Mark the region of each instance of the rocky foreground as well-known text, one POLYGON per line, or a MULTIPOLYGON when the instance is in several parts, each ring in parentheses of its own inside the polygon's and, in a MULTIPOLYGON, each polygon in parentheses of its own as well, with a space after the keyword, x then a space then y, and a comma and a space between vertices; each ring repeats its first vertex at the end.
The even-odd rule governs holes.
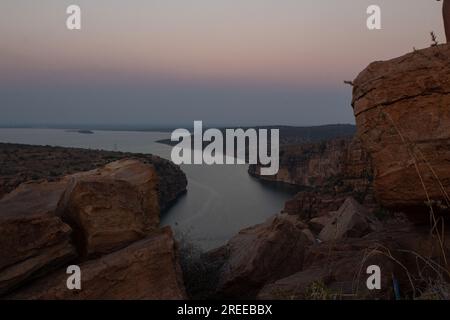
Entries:
POLYGON ((281 150, 280 171, 276 176, 259 176, 260 166, 251 166, 248 173, 261 179, 300 186, 304 189, 287 203, 280 214, 260 225, 243 230, 225 246, 205 256, 205 261, 214 261, 217 265, 217 285, 210 291, 219 297, 234 298, 238 297, 268 299, 400 299, 408 298, 450 299, 449 233, 448 227, 450 179, 450 45, 441 45, 414 52, 393 60, 373 63, 353 81, 353 105, 358 132, 353 139, 334 139, 319 143, 283 146, 281 150), (367 269, 371 264, 381 267, 381 290, 369 290, 366 285, 367 269))
MULTIPOLYGON (((159 158, 150 158, 156 165, 134 159, 119 160, 93 170, 75 173, 52 179, 24 182, 0 199, 0 296, 9 299, 182 299, 186 297, 178 256, 177 248, 170 228, 159 228, 161 206, 166 205, 186 189, 184 173, 177 185, 182 187, 177 190, 164 179, 170 180, 181 173, 177 167, 159 158), (66 271, 69 264, 81 267, 82 290, 69 290, 66 283, 68 275, 66 271), (178 190, 168 199, 164 198, 167 194, 160 191, 161 185, 165 191, 178 190)), ((80 150, 52 149, 57 156, 58 151, 79 154, 80 150)), ((40 155, 43 147, 24 147, 40 155)), ((20 146, 6 145, 8 151, 20 149, 20 146)), ((58 157, 49 156, 49 161, 57 161, 58 157)), ((46 164, 44 159, 38 166, 46 164)), ((30 161, 38 162, 39 157, 30 161)))

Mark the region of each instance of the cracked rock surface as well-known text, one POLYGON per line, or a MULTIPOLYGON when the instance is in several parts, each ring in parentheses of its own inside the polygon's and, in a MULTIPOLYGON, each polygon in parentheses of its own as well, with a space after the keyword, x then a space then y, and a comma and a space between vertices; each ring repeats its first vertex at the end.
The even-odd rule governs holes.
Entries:
POLYGON ((450 45, 439 45, 410 53, 401 57, 387 61, 372 63, 355 78, 352 102, 358 130, 357 134, 372 157, 375 171, 374 182, 375 193, 383 205, 392 208, 420 207, 430 200, 447 202, 450 189, 450 45))

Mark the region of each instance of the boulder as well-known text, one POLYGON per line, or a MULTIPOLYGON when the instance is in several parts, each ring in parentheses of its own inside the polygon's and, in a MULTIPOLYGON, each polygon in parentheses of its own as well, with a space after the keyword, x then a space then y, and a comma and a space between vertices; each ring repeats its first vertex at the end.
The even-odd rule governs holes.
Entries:
POLYGON ((66 283, 68 276, 65 268, 36 281, 29 286, 8 297, 10 299, 60 300, 79 299, 147 299, 151 300, 168 299, 186 299, 181 272, 177 257, 175 244, 171 230, 167 227, 147 238, 113 253, 104 256, 98 259, 79 264, 81 271, 81 290, 68 290, 66 283))
POLYGON ((311 230, 317 233, 320 233, 324 228, 327 225, 331 222, 335 214, 335 212, 330 212, 332 213, 328 214, 314 218, 308 221, 308 224, 311 230))
MULTIPOLYGON (((352 103, 357 126, 357 135, 372 158, 375 171, 374 180, 374 187, 377 198, 386 207, 397 209, 423 208, 431 200, 448 205, 450 190, 450 45, 440 45, 416 51, 388 61, 374 62, 358 75, 354 82, 352 103)), ((421 210, 428 217, 429 209, 421 210)))
POLYGON ((153 167, 134 160, 121 160, 110 164, 100 169, 73 175, 66 178, 68 186, 60 202, 58 211, 62 218, 74 227, 74 234, 81 257, 100 255, 111 252, 130 243, 143 238, 151 231, 156 229, 159 224, 159 211, 157 193, 157 176, 153 167))
POLYGON ((4 293, 30 279, 43 273, 47 272, 76 257, 76 252, 70 241, 72 229, 59 218, 55 214, 58 202, 65 188, 66 184, 62 182, 44 182, 40 183, 24 183, 12 192, 4 196, 0 201, 0 294, 4 293))
POLYGON ((302 232, 308 227, 299 221, 297 217, 282 214, 269 219, 264 223, 241 231, 229 241, 226 247, 228 251, 228 257, 220 272, 218 290, 218 296, 230 298, 252 298, 266 282, 284 277, 302 269, 305 248, 312 243, 307 232, 302 232))
POLYGON ((356 238, 361 237, 373 231, 377 230, 380 226, 379 222, 370 213, 367 209, 362 206, 355 200, 351 197, 348 197, 338 211, 336 211, 332 217, 323 228, 319 235, 319 239, 323 241, 330 241, 349 237, 350 238, 356 238))

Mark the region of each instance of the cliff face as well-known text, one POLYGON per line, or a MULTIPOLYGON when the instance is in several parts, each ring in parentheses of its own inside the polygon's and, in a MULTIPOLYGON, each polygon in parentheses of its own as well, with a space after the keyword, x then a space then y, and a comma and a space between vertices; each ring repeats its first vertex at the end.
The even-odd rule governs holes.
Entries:
POLYGON ((370 64, 354 81, 353 105, 357 126, 357 134, 372 157, 375 170, 374 187, 377 197, 384 206, 395 208, 404 207, 419 207, 430 201, 438 201, 448 205, 450 190, 450 45, 442 45, 416 51, 392 60, 370 64))
POLYGON ((363 149, 358 139, 333 139, 331 140, 317 143, 283 146, 280 151, 280 168, 278 174, 273 176, 260 176, 260 165, 251 165, 249 169, 250 174, 263 180, 286 183, 303 187, 313 187, 326 188, 333 191, 352 190, 357 192, 366 190, 370 183, 372 172, 370 160, 367 154, 363 149))

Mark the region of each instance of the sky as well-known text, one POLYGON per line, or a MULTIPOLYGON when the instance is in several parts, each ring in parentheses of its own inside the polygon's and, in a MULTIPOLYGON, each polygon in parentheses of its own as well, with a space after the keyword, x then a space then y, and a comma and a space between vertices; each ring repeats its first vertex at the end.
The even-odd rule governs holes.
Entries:
POLYGON ((174 126, 190 124, 195 120, 202 120, 208 125, 253 125, 276 124, 307 126, 336 123, 354 123, 351 105, 351 87, 344 84, 343 80, 352 80, 372 61, 389 59, 430 45, 430 31, 434 31, 439 40, 444 40, 442 22, 441 3, 432 0, 149 0, 1 0, 0 5, 0 125, 121 124, 152 126, 174 126), (72 31, 66 29, 66 7, 75 3, 81 7, 82 30, 72 31), (368 30, 366 26, 366 8, 372 4, 380 5, 382 12, 382 30, 368 30))

